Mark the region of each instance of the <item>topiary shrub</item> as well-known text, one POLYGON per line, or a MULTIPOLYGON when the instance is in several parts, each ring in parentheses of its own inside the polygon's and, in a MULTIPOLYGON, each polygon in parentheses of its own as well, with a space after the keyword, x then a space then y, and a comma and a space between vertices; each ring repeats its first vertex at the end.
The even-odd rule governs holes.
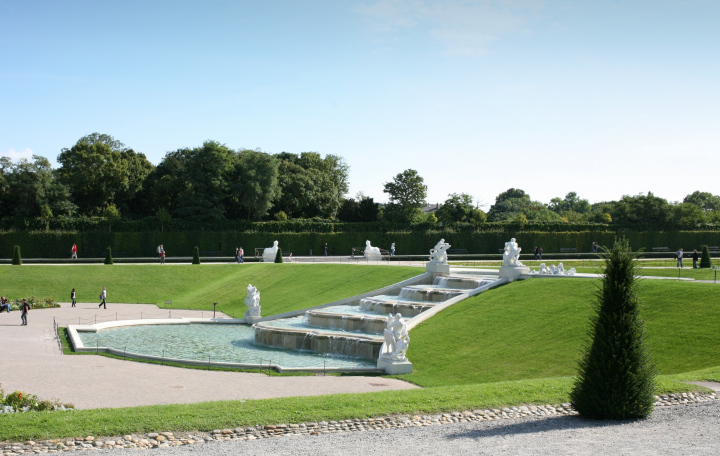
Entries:
POLYGON ((112 250, 110 246, 108 246, 107 249, 106 258, 105 256, 104 264, 108 265, 112 265, 114 264, 112 254, 112 250))
POLYGON ((278 248, 274 262, 277 263, 283 263, 282 250, 281 248, 278 248))
POLYGON ((22 263, 21 250, 19 245, 15 245, 14 248, 12 262, 13 265, 22 265, 22 263))
POLYGON ((585 345, 583 358, 579 364, 579 373, 570 395, 573 407, 584 417, 596 419, 633 419, 646 417, 652 412, 655 371, 643 341, 643 324, 640 318, 637 291, 636 256, 631 253, 629 242, 625 239, 618 239, 611 249, 604 252, 605 272, 601 287, 597 291, 596 314, 591 320, 590 339, 585 345))
POLYGON ((712 263, 708 247, 707 245, 703 245, 702 248, 700 263, 699 267, 702 268, 710 268, 712 265, 712 263))
POLYGON ((193 252, 193 257, 192 264, 201 264, 200 259, 199 249, 198 246, 195 246, 193 252))

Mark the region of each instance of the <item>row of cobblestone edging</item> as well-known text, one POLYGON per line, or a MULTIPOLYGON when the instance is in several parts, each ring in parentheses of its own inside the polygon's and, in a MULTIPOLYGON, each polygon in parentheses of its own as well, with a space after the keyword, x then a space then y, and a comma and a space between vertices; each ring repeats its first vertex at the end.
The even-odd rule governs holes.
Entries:
MULTIPOLYGON (((53 453, 57 452, 117 448, 136 448, 147 449, 163 447, 199 444, 217 441, 240 440, 252 440, 291 435, 313 435, 412 427, 417 427, 476 421, 491 421, 505 419, 520 419, 534 417, 547 417, 577 414, 569 402, 556 405, 535 405, 508 407, 497 409, 474 410, 430 415, 400 416, 313 422, 294 424, 260 425, 253 427, 240 427, 232 429, 220 429, 207 433, 188 433, 176 435, 170 432, 159 432, 137 435, 126 435, 121 437, 99 438, 92 436, 64 439, 18 442, 0 442, 0 455, 7 456, 34 453, 53 453)), ((655 407, 675 406, 719 400, 717 393, 684 393, 655 396, 655 407)))

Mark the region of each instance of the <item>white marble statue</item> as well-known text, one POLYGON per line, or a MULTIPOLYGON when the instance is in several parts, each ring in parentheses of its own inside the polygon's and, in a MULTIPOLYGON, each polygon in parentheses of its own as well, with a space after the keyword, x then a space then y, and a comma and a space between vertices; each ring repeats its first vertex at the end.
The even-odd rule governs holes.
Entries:
POLYGON ((364 251, 364 255, 367 260, 381 260, 382 256, 379 248, 371 246, 371 243, 368 239, 366 242, 366 246, 364 251))
POLYGON ((274 241, 273 246, 268 248, 265 248, 263 252, 263 262, 274 262, 279 247, 278 244, 278 240, 274 241))
POLYGON ((518 245, 515 238, 512 238, 510 241, 505 243, 503 254, 503 267, 523 267, 524 265, 520 262, 519 257, 520 253, 522 249, 518 245))
POLYGON ((257 288, 248 283, 247 291, 247 295, 244 300, 247 310, 244 315, 246 317, 261 317, 261 308, 259 304, 260 298, 260 293, 257 288))
POLYGON ((379 354, 380 359, 385 359, 395 361, 406 361, 406 353, 408 349, 410 340, 406 323, 399 312, 394 316, 390 313, 386 319, 386 328, 384 331, 384 343, 379 354))
POLYGON ((447 243, 446 244, 444 239, 441 239, 430 252, 430 263, 441 264, 447 264, 447 255, 446 251, 451 245, 447 243))
POLYGON ((565 269, 563 264, 559 263, 557 266, 553 265, 547 267, 545 263, 541 263, 538 271, 530 271, 534 274, 547 275, 558 275, 573 276, 576 272, 575 267, 568 270, 565 269))

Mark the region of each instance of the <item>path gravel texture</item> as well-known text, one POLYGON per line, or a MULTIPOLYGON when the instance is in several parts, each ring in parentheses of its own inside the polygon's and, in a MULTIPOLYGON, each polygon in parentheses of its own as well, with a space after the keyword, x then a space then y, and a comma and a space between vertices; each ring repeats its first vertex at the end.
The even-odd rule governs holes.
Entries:
POLYGON ((62 355, 54 332, 53 321, 55 317, 63 327, 81 317, 84 325, 97 316, 98 321, 124 319, 150 318, 183 317, 201 317, 200 311, 170 311, 151 305, 117 304, 109 302, 106 310, 98 309, 97 303, 78 303, 74 309, 67 303, 60 308, 30 310, 28 317, 29 326, 20 326, 20 311, 0 314, 0 346, 3 350, 0 360, 0 384, 7 393, 18 390, 37 395, 43 399, 57 399, 64 403, 72 403, 79 409, 189 403, 219 400, 252 399, 377 391, 418 388, 404 381, 376 377, 348 376, 302 376, 278 377, 255 373, 209 371, 163 366, 90 355, 62 355))
MULTIPOLYGON (((646 420, 621 422, 615 421, 593 421, 574 416, 565 416, 550 418, 529 418, 514 420, 488 421, 337 434, 305 435, 242 441, 213 442, 176 447, 158 448, 152 452, 161 456, 174 456, 197 454, 212 456, 241 454, 254 455, 331 455, 346 454, 391 456, 464 454, 487 455, 672 455, 720 455, 720 400, 696 404, 660 407, 646 420)), ((107 450, 92 451, 94 455, 118 455, 147 454, 147 450, 107 450)))

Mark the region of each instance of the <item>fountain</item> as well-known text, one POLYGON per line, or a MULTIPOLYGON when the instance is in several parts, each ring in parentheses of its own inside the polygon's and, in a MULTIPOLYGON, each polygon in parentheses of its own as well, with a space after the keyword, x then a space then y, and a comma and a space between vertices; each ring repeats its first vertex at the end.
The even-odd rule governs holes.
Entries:
POLYGON ((371 244, 369 240, 366 241, 366 246, 364 251, 364 255, 366 260, 373 261, 382 260, 382 256, 379 248, 371 246, 371 244))
POLYGON ((263 262, 274 262, 279 248, 278 244, 278 240, 274 241, 274 242, 272 247, 266 248, 263 251, 263 256, 262 254, 263 262))
POLYGON ((505 243, 503 254, 503 264, 500 268, 499 275, 500 278, 506 278, 511 282, 518 279, 521 275, 530 273, 530 269, 522 264, 519 259, 519 256, 522 249, 518 245, 514 237, 510 241, 505 243))
POLYGON ((248 283, 247 291, 247 295, 244 300, 245 305, 247 306, 247 310, 244 315, 244 318, 247 323, 252 324, 258 321, 261 317, 261 308, 259 304, 260 298, 260 294, 256 287, 255 287, 248 283))

